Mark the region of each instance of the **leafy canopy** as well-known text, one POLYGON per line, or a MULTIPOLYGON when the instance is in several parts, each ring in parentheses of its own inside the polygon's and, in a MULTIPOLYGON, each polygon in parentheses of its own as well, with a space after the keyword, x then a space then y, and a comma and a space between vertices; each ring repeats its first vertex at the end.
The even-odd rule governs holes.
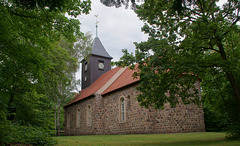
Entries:
POLYGON ((149 35, 149 41, 136 44, 137 49, 134 56, 125 51, 123 56, 117 65, 126 65, 138 63, 138 71, 134 74, 139 77, 141 82, 138 88, 141 92, 138 99, 142 106, 153 106, 157 108, 163 108, 165 103, 169 102, 173 105, 178 101, 175 95, 180 96, 184 103, 199 103, 198 98, 191 98, 200 93, 195 89, 195 84, 198 79, 202 79, 209 74, 218 74, 222 73, 231 87, 230 90, 232 91, 234 100, 240 104, 239 71, 239 59, 238 57, 239 47, 230 46, 227 43, 228 36, 231 36, 235 32, 240 33, 236 24, 239 20, 239 0, 228 0, 221 6, 218 5, 218 0, 183 0, 179 1, 175 0, 147 0, 141 6, 137 7, 136 13, 140 19, 145 22, 142 30, 149 35), (170 96, 166 94, 170 92, 170 96))
MULTIPOLYGON (((117 8, 121 7, 122 5, 125 6, 126 10, 129 6, 129 0, 100 0, 100 2, 106 6, 110 7, 115 6, 117 8)), ((131 0, 130 2, 131 4, 131 8, 135 10, 136 8, 136 1, 135 0, 131 0)))
MULTIPOLYGON (((48 0, 9 0, 9 1, 0 1, 0 75, 0 124, 2 129, 14 137, 14 133, 11 133, 11 129, 8 129, 7 123, 17 123, 24 126, 32 125, 47 130, 53 130, 53 114, 54 104, 58 98, 66 97, 67 93, 72 90, 72 85, 74 78, 74 74, 78 67, 78 59, 75 55, 79 50, 73 47, 76 38, 84 38, 84 34, 80 32, 80 21, 74 18, 81 14, 89 14, 91 1, 67 0, 48 0)), ((6 138, 0 136, 0 142, 6 142, 6 138)), ((0 135, 4 135, 3 130, 0 130, 0 135)))

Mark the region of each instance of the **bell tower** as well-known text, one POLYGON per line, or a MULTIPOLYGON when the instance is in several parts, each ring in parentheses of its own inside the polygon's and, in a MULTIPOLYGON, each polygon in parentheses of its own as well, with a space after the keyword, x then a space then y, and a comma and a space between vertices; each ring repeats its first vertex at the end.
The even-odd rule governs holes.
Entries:
POLYGON ((88 87, 94 82, 103 74, 110 70, 111 70, 111 60, 112 58, 105 49, 100 40, 98 37, 95 37, 94 42, 93 40, 93 45, 91 53, 87 61, 85 58, 82 62, 82 89, 84 89, 88 87))

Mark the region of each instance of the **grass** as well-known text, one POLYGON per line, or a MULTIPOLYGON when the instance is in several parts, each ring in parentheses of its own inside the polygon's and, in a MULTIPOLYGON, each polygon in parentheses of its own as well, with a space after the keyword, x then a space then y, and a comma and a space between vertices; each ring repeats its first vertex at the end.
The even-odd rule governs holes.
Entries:
POLYGON ((185 145, 194 146, 205 146, 209 145, 214 146, 238 146, 240 145, 240 141, 230 141, 225 139, 226 134, 224 133, 208 132, 204 132, 202 133, 195 133, 173 134, 152 134, 130 135, 100 135, 78 136, 66 136, 54 137, 58 142, 57 146, 68 146, 89 145, 153 145, 182 146, 187 146, 185 145))

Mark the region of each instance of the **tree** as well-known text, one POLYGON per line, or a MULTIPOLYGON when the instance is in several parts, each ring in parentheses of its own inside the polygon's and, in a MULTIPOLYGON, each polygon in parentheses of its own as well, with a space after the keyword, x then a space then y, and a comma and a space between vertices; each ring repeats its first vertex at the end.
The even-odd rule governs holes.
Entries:
POLYGON ((76 86, 75 81, 76 83, 75 73, 77 70, 79 66, 77 60, 77 58, 73 55, 77 50, 73 48, 73 42, 70 42, 63 38, 61 38, 61 40, 53 44, 52 43, 51 51, 49 51, 48 57, 48 61, 49 61, 55 66, 50 69, 52 70, 47 70, 43 72, 44 76, 44 78, 49 81, 48 82, 44 82, 42 86, 40 83, 40 88, 38 88, 40 92, 49 97, 49 101, 52 102, 53 106, 52 109, 54 109, 55 121, 55 129, 57 134, 55 135, 59 135, 60 129, 60 110, 62 105, 67 98, 69 96, 70 92, 76 88, 76 86))
MULTIPOLYGON (((56 70, 53 71, 54 77, 55 77, 46 89, 48 97, 53 97, 53 101, 55 104, 55 119, 56 135, 60 136, 60 131, 63 124, 64 123, 60 123, 60 118, 62 122, 64 118, 63 115, 63 106, 67 104, 70 100, 72 96, 71 92, 76 91, 78 91, 77 86, 79 85, 80 81, 76 79, 75 73, 76 73, 79 68, 80 60, 83 56, 85 56, 90 53, 89 52, 91 48, 92 44, 92 40, 91 35, 88 31, 82 38, 77 38, 77 42, 73 43, 74 42, 70 42, 65 39, 61 39, 53 48, 56 49, 56 52, 65 52, 63 53, 54 53, 52 57, 52 62, 57 65, 56 70)), ((47 74, 44 76, 49 76, 51 79, 52 75, 47 75, 47 74)))
MULTIPOLYGON (((141 93, 138 97, 138 100, 142 106, 153 106, 157 108, 163 108, 165 103, 169 101, 172 105, 177 101, 174 95, 179 95, 182 99, 184 103, 199 103, 198 98, 192 98, 198 93, 197 89, 190 93, 188 89, 195 89, 194 84, 198 78, 202 79, 202 84, 208 84, 206 78, 213 81, 213 77, 209 78, 209 74, 215 77, 225 78, 220 82, 226 85, 228 92, 228 101, 235 102, 235 109, 239 111, 240 104, 239 57, 239 43, 232 47, 228 38, 236 33, 239 34, 239 29, 236 25, 240 18, 239 13, 239 0, 228 0, 221 6, 218 5, 218 0, 171 0, 167 1, 163 0, 146 0, 145 3, 137 8, 136 12, 139 18, 145 22, 145 24, 142 30, 149 35, 149 41, 136 44, 137 49, 134 56, 126 52, 118 64, 123 64, 127 65, 137 62, 139 71, 134 74, 140 78, 140 84, 138 88, 141 93), (169 97, 164 94, 169 91, 173 95, 169 97)), ((208 95, 212 91, 211 86, 205 86, 208 90, 204 90, 208 95)), ((224 95, 212 95, 217 98, 224 95)))
POLYGON ((88 58, 88 57, 91 52, 91 51, 93 44, 92 34, 89 32, 88 31, 85 35, 85 38, 83 39, 78 38, 76 44, 75 42, 74 47, 77 51, 78 50, 75 54, 75 57, 78 58, 79 63, 83 60, 81 59, 87 58, 88 58))
MULTIPOLYGON (((126 7, 124 8, 128 8, 129 6, 129 0, 100 0, 100 2, 104 4, 106 6, 110 7, 115 6, 117 8, 121 7, 122 5, 126 7)), ((135 0, 131 0, 131 7, 132 9, 136 9, 136 4, 135 0)))
MULTIPOLYGON (((2 132, 13 134, 15 133, 5 132, 12 129, 5 129, 9 123, 19 123, 24 126, 32 125, 33 126, 41 126, 42 128, 50 130, 51 124, 49 118, 43 119, 46 117, 53 116, 53 112, 51 113, 55 97, 60 92, 54 92, 61 88, 68 89, 72 81, 71 74, 77 69, 77 58, 71 54, 73 45, 77 38, 84 38, 83 34, 80 31, 80 21, 74 18, 81 14, 85 14, 89 13, 91 1, 87 1, 79 2, 78 0, 68 1, 62 0, 58 1, 52 0, 48 1, 36 0, 26 0, 22 1, 16 0, 11 0, 9 1, 0 1, 0 16, 1 20, 0 25, 0 80, 0 120, 1 124, 0 135, 6 135, 1 133, 2 132), (70 47, 63 47, 63 41, 68 42, 70 47)), ((4 142, 8 139, 0 137, 0 142, 4 142)))
MULTIPOLYGON (((226 76, 224 72, 217 72, 213 73, 208 71, 202 80, 203 80, 202 84, 203 93, 202 93, 205 118, 206 129, 211 128, 209 129, 215 128, 215 130, 227 130, 229 134, 229 137, 234 138, 239 138, 240 132, 239 134, 240 115, 238 103, 235 100, 233 91, 231 85, 226 76)), ((235 71, 233 72, 237 78, 237 83, 240 84, 239 75, 239 69, 240 47, 240 36, 239 32, 233 32, 233 33, 226 35, 226 41, 224 45, 227 49, 227 52, 231 54, 231 58, 232 62, 236 62, 235 71)))

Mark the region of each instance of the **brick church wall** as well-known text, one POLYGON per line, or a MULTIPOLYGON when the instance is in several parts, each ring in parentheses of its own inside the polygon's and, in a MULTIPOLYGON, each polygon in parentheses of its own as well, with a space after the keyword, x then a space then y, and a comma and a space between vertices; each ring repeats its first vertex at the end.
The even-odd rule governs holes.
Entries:
POLYGON ((171 108, 167 103, 165 110, 156 110, 153 108, 148 108, 148 109, 140 107, 136 97, 140 92, 135 89, 136 85, 134 85, 111 93, 104 96, 98 95, 94 97, 88 98, 66 108, 65 109, 65 135, 80 135, 103 134, 126 134, 169 133, 201 132, 205 131, 204 118, 203 110, 195 105, 191 104, 185 105, 180 102, 175 108, 171 108), (126 116, 126 122, 120 122, 120 99, 122 96, 125 100, 126 116), (91 126, 87 126, 87 108, 90 104, 92 108, 92 121, 91 126), (76 114, 79 107, 81 113, 80 122, 80 127, 77 127, 76 122, 77 117, 76 114), (70 115, 70 126, 71 127, 67 128, 67 124, 68 112, 70 115))
POLYGON ((90 98, 83 100, 82 101, 75 104, 66 108, 65 111, 65 127, 64 134, 67 135, 91 135, 95 133, 94 131, 95 123, 93 122, 94 120, 94 116, 92 113, 92 122, 90 127, 87 123, 87 111, 88 105, 91 105, 92 111, 95 111, 95 106, 92 104, 95 103, 95 99, 94 97, 90 97, 90 98), (77 117, 77 110, 80 109, 80 125, 78 128, 76 123, 77 117), (70 127, 67 127, 68 121, 68 114, 70 114, 70 127))

